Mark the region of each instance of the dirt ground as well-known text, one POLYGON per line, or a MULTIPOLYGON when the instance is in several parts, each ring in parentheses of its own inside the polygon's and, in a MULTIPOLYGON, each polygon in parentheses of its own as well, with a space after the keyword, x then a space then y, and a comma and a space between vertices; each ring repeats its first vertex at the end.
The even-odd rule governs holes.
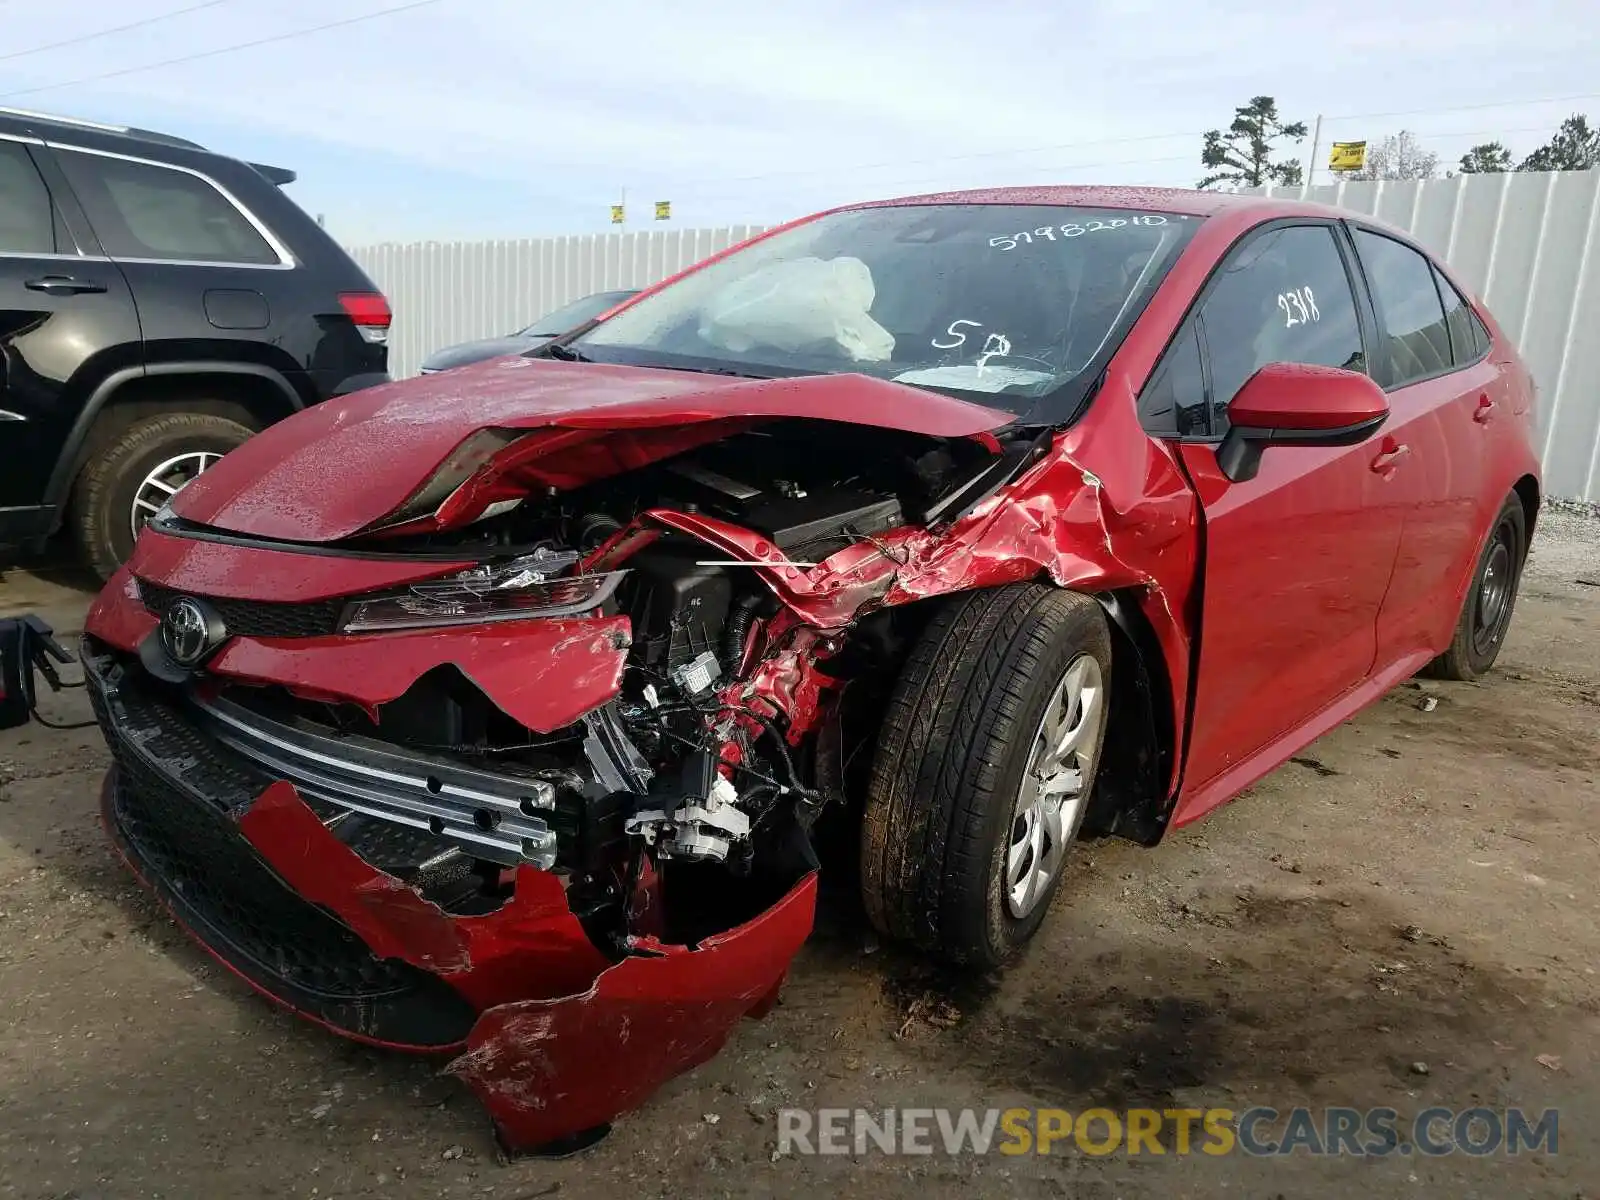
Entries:
MULTIPOLYGON (((1022 962, 997 979, 948 978, 870 937, 847 896, 832 895, 774 1013, 742 1027, 718 1059, 669 1085, 595 1150, 568 1161, 498 1164, 488 1123, 470 1094, 430 1064, 346 1044, 277 1011, 204 959, 114 862, 95 819, 95 795, 106 758, 98 733, 23 729, 0 738, 0 1197, 531 1197, 845 1195, 929 1198, 984 1193, 1105 1198, 1345 1195, 1483 1197, 1600 1195, 1600 897, 1593 887, 1600 856, 1600 518, 1555 510, 1545 515, 1501 666, 1480 684, 1408 684, 1321 740, 1234 803, 1150 850, 1115 841, 1086 845, 1039 938, 1022 962), (1560 1109, 1559 1154, 1341 1159, 1126 1155, 778 1157, 775 1114, 780 1107, 1245 1107, 1391 1106, 1406 1116, 1430 1105, 1560 1109)), ((0 613, 32 608, 75 635, 89 594, 60 573, 10 571, 0 582, 0 613)), ((86 718, 82 693, 64 693, 43 708, 59 722, 86 718)))

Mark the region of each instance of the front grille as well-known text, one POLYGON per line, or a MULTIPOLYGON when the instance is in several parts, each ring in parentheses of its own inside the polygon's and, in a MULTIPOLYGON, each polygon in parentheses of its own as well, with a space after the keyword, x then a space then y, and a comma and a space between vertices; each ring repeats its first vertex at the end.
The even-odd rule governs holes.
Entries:
MULTIPOLYGON (((272 602, 199 596, 220 617, 229 635, 259 638, 300 638, 337 634, 345 599, 340 598, 299 603, 272 602)), ((141 600, 149 611, 159 619, 164 617, 170 606, 187 593, 140 579, 137 583, 141 600)))

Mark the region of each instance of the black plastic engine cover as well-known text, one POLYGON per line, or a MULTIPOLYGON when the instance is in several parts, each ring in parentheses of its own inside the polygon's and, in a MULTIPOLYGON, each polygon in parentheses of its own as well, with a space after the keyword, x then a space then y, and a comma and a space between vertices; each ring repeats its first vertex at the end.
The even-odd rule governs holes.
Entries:
POLYGON ((690 660, 703 651, 716 652, 728 614, 732 591, 732 582, 724 568, 698 565, 696 560, 719 557, 711 548, 698 543, 664 543, 643 550, 627 561, 629 572, 619 590, 618 602, 633 621, 634 661, 665 671, 690 660))

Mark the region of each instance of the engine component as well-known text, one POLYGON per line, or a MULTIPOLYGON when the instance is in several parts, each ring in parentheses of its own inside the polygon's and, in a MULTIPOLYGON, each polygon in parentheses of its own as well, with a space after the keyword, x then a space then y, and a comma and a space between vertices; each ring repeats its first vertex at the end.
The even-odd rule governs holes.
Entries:
POLYGON ((629 560, 630 573, 619 594, 619 603, 633 621, 634 661, 666 672, 718 647, 731 600, 732 584, 725 570, 696 562, 704 556, 704 548, 694 543, 665 543, 640 552, 629 560))
POLYGON ((717 759, 705 750, 688 755, 683 765, 679 797, 675 803, 663 795, 663 806, 640 810, 626 822, 626 832, 640 837, 663 858, 696 861, 725 861, 735 843, 749 838, 751 820, 736 804, 739 795, 733 785, 717 772, 717 759))
POLYGON ((699 654, 692 660, 673 669, 670 675, 673 682, 680 690, 689 695, 696 696, 708 690, 721 672, 716 655, 708 650, 699 654))

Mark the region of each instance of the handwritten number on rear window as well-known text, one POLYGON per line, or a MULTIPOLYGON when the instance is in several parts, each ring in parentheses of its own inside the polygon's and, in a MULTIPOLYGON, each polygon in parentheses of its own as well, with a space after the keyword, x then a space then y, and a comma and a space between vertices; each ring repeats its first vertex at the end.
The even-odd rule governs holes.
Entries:
POLYGON ((1277 306, 1284 316, 1286 328, 1320 321, 1320 313, 1312 290, 1308 285, 1277 295, 1277 306))
POLYGON ((989 246, 1007 251, 1013 249, 1020 243, 1032 244, 1035 240, 1054 241, 1074 238, 1097 232, 1133 226, 1160 226, 1168 223, 1166 216, 1159 214, 1146 214, 1125 218, 1115 218, 1108 220, 1092 220, 1081 223, 1068 223, 1057 226, 1044 226, 1031 231, 1023 230, 1011 235, 1003 235, 989 238, 989 246))

